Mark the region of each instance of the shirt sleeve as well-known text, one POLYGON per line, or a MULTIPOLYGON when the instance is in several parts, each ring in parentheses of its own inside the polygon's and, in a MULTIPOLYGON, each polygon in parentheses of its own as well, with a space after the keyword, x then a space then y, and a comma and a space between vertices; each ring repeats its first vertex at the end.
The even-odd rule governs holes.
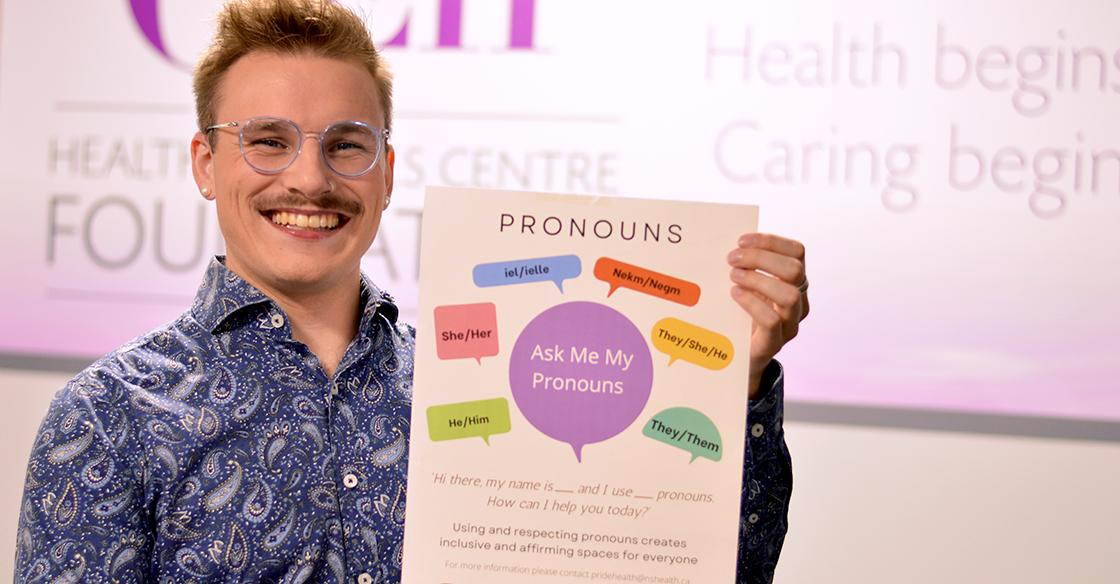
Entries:
POLYGON ((792 486, 792 465, 783 430, 784 375, 780 364, 773 359, 764 373, 760 384, 767 389, 763 396, 749 402, 748 410, 746 448, 741 505, 740 534, 736 582, 742 584, 769 584, 772 580, 788 526, 788 512, 792 486))
POLYGON ((124 412, 95 406, 80 382, 74 381, 62 390, 53 400, 32 447, 21 507, 17 537, 14 582, 44 582, 137 583, 146 581, 153 537, 144 512, 143 467, 136 452, 128 452, 131 438, 127 430, 128 420, 124 412))

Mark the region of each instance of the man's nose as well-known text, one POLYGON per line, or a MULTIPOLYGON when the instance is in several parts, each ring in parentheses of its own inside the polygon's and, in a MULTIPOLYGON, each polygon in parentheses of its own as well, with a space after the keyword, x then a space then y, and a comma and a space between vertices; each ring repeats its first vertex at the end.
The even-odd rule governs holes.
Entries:
POLYGON ((304 136, 300 149, 291 165, 283 173, 287 188, 301 193, 309 197, 316 197, 333 189, 333 172, 327 164, 322 152, 318 136, 304 136), (307 140, 312 140, 314 144, 309 144, 307 140))

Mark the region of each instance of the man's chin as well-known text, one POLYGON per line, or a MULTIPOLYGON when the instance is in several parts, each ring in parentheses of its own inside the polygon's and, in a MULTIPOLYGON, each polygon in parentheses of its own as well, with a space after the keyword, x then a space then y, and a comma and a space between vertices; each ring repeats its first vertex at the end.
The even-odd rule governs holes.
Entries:
POLYGON ((270 295, 299 296, 325 292, 336 286, 346 285, 351 276, 360 272, 360 265, 349 269, 311 258, 306 258, 298 261, 291 261, 280 264, 273 263, 263 269, 255 269, 251 266, 244 266, 238 261, 227 261, 227 265, 236 273, 263 292, 270 295))
POLYGON ((274 272, 271 279, 275 288, 282 293, 292 293, 318 291, 328 289, 343 282, 343 275, 342 270, 329 270, 320 264, 316 265, 290 266, 274 272))

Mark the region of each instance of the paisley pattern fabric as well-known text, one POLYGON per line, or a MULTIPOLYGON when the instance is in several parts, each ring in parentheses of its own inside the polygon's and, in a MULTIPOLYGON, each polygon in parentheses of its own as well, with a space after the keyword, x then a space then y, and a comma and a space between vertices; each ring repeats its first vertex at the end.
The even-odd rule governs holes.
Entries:
POLYGON ((788 512, 792 489, 792 465, 783 430, 784 412, 784 374, 779 362, 773 359, 764 373, 761 382, 771 389, 758 399, 750 401, 748 414, 746 460, 744 465, 737 578, 739 584, 771 584, 788 525, 788 512))
MULTIPOLYGON (((415 335, 413 328, 399 323, 392 299, 363 277, 361 325, 332 378, 326 376, 313 353, 292 337, 287 317, 277 304, 226 268, 219 257, 211 263, 192 307, 177 320, 120 348, 80 373, 56 395, 32 448, 17 536, 15 581, 52 583, 355 582, 395 583, 400 580, 415 335)), ((774 564, 784 535, 789 489, 788 458, 780 431, 781 384, 779 374, 764 412, 750 416, 779 432, 753 448, 753 456, 786 463, 768 465, 765 477, 753 471, 749 453, 745 470, 751 482, 744 489, 744 541, 739 581, 762 582, 757 566, 774 564), (749 523, 750 512, 765 518, 749 523)))
POLYGON ((132 342, 83 371, 56 396, 33 447, 18 533, 17 580, 29 582, 344 582, 368 572, 376 583, 398 581, 402 547, 414 339, 413 329, 396 323, 397 307, 369 281, 362 281, 363 311, 358 332, 331 379, 327 378, 313 353, 292 338, 287 317, 278 306, 215 259, 211 264, 192 308, 168 326, 132 342))

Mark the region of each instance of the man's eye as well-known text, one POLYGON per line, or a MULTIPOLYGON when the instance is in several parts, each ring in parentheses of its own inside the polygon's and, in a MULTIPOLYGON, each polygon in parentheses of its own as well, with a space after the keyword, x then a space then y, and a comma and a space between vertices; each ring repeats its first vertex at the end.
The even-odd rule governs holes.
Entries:
POLYGON ((361 144, 354 142, 343 141, 341 142, 337 142, 331 145, 330 150, 333 152, 351 152, 358 153, 367 150, 367 148, 361 144))
POLYGON ((258 138, 251 141, 251 146, 264 149, 286 149, 287 147, 286 143, 282 140, 277 138, 258 138))

